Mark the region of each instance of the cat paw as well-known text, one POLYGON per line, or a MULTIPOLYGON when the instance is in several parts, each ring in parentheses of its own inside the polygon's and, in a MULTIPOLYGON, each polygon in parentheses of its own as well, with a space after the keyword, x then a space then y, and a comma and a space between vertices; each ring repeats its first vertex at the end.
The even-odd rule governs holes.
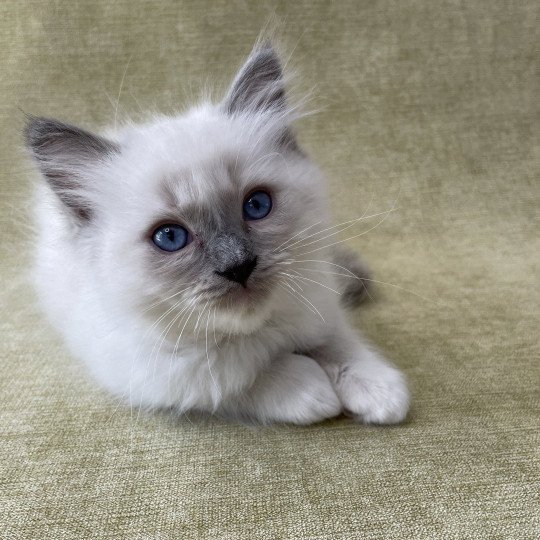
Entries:
POLYGON ((286 415, 287 419, 285 421, 297 424, 309 424, 319 422, 323 420, 337 416, 342 412, 342 406, 340 401, 326 374, 315 361, 304 357, 297 357, 302 359, 302 363, 305 364, 295 383, 293 383, 295 387, 289 398, 291 407, 287 407, 286 415))
POLYGON ((341 403, 327 375, 321 367, 312 359, 299 354, 291 354, 273 364, 270 371, 261 376, 250 392, 250 414, 265 423, 278 422, 306 425, 322 421, 339 415, 342 410, 341 403))
POLYGON ((394 424, 402 422, 406 417, 409 407, 410 397, 405 378, 403 374, 395 368, 385 363, 378 362, 374 364, 345 365, 340 368, 338 383, 338 394, 342 402, 345 414, 353 417, 358 421, 373 424, 394 424))

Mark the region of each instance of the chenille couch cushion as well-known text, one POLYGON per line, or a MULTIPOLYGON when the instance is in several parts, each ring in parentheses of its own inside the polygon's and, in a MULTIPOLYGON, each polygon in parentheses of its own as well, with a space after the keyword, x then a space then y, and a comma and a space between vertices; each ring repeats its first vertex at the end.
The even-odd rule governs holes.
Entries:
POLYGON ((1 237, 0 488, 0 537, 10 539, 314 539, 531 539, 539 537, 539 326, 540 86, 538 77, 540 10, 538 1, 322 1, 274 2, 170 0, 3 1, 0 6, 1 237), (347 243, 368 259, 379 282, 373 300, 350 315, 353 322, 408 374, 414 402, 407 423, 396 427, 366 427, 342 418, 309 427, 279 426, 262 429, 206 419, 132 413, 97 389, 38 312, 26 278, 32 234, 29 224, 30 165, 22 149, 23 112, 46 115, 96 128, 155 110, 170 112, 187 106, 209 82, 219 95, 264 27, 275 27, 295 73, 294 96, 310 95, 308 106, 318 112, 298 125, 300 142, 326 172, 336 221, 396 208, 381 224, 363 222, 346 232, 358 236, 347 243))

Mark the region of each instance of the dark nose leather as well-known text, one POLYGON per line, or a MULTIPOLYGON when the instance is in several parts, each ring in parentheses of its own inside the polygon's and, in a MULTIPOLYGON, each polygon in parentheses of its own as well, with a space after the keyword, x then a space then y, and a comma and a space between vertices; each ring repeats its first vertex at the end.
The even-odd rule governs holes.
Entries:
POLYGON ((257 257, 253 257, 255 258, 248 259, 238 264, 229 267, 222 271, 216 271, 217 274, 231 281, 236 282, 240 284, 245 287, 248 279, 255 267, 257 263, 257 257))

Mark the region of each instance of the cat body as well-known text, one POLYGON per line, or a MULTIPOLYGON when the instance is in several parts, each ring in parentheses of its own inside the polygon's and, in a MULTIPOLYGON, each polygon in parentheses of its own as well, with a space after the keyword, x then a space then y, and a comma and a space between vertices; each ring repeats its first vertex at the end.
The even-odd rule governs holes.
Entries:
POLYGON ((262 422, 311 423, 346 412, 364 422, 393 423, 404 419, 410 399, 403 375, 353 331, 346 320, 339 293, 358 297, 365 285, 354 272, 360 270, 359 263, 338 264, 322 174, 297 145, 291 126, 296 114, 285 99, 284 82, 279 59, 271 45, 259 45, 243 66, 222 104, 206 103, 179 117, 159 117, 146 124, 125 127, 104 138, 50 119, 31 118, 26 131, 27 143, 45 180, 36 189, 35 206, 37 232, 35 280, 41 304, 75 356, 81 358, 101 385, 134 407, 198 410, 262 422))

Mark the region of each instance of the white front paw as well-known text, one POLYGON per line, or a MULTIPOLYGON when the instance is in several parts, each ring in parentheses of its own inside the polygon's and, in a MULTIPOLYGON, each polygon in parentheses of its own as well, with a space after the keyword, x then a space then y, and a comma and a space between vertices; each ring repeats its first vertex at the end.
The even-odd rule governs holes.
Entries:
POLYGON ((341 404, 328 377, 321 367, 313 359, 297 354, 291 354, 286 357, 274 363, 271 368, 256 384, 251 391, 251 409, 250 413, 265 423, 272 422, 282 422, 300 424, 309 424, 337 416, 341 411, 341 404))
POLYGON ((404 420, 408 411, 410 398, 405 376, 399 371, 376 357, 365 362, 341 366, 338 375, 337 387, 339 396, 346 412, 358 420, 366 423, 381 424, 395 424, 404 420))
POLYGON ((296 382, 293 378, 289 381, 291 385, 290 392, 287 397, 283 397, 282 405, 286 406, 284 413, 284 421, 300 424, 309 424, 337 416, 342 410, 341 403, 326 374, 314 360, 296 355, 296 362, 305 364, 304 369, 296 382))

